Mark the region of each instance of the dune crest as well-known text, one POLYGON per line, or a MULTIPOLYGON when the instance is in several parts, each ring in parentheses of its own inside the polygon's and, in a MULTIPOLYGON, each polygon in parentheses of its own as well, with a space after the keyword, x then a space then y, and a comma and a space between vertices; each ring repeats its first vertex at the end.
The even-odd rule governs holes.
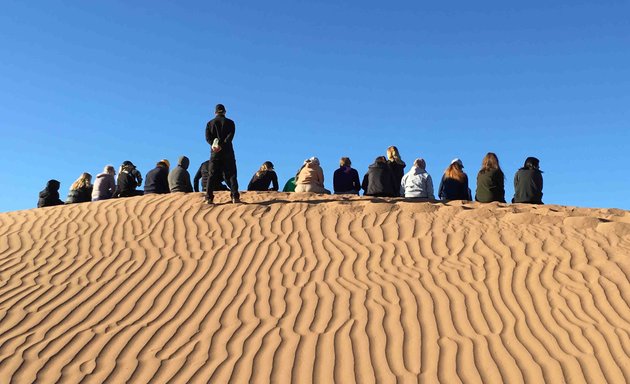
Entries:
POLYGON ((222 204, 230 195, 219 192, 216 207, 203 205, 201 194, 155 195, 0 214, 0 377, 10 383, 54 382, 75 383, 127 382, 186 383, 226 382, 451 383, 630 382, 630 211, 547 206, 462 203, 421 203, 383 199, 276 193, 243 193, 243 205, 222 204))

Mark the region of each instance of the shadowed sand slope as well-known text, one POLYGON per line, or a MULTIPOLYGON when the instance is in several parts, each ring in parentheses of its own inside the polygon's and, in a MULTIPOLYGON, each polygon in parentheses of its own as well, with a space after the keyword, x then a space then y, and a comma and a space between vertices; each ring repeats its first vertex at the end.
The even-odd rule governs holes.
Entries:
MULTIPOLYGON (((188 383, 224 382, 329 383, 495 383, 630 382, 630 212, 553 206, 450 204, 329 197, 307 194, 245 193, 242 205, 223 204, 204 206, 200 194, 149 196, 0 214, 0 381, 4 383, 121 383, 125 382, 188 383)), ((218 201, 228 201, 228 195, 218 194, 218 201)))

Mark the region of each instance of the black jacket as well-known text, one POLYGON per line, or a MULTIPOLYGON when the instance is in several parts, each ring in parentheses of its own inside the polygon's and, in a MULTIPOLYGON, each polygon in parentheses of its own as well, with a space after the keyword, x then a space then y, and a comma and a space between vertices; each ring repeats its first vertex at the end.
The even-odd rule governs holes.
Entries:
POLYGON ((233 147, 232 143, 235 133, 235 122, 223 115, 217 115, 216 117, 208 122, 206 128, 206 140, 211 146, 215 138, 219 138, 219 144, 221 147, 219 154, 223 154, 223 156, 231 154, 233 155, 233 147))
POLYGON ((84 187, 74 190, 70 190, 67 197, 66 204, 80 203, 85 202, 90 202, 93 189, 91 185, 90 187, 84 187))
POLYGON ((475 200, 480 202, 487 203, 496 201, 505 203, 504 176, 503 172, 499 169, 491 169, 493 170, 480 171, 477 176, 477 187, 475 196, 475 200))
POLYGON ((144 194, 165 194, 170 192, 168 181, 168 169, 165 167, 156 167, 150 171, 146 174, 144 190, 144 194))
POLYGON ((184 192, 186 193, 193 192, 193 188, 190 179, 190 175, 187 170, 189 166, 189 160, 186 156, 182 156, 179 158, 178 165, 168 174, 168 182, 169 188, 171 192, 184 192))
POLYGON ((470 191, 468 184, 468 178, 466 174, 464 174, 464 180, 460 182, 460 181, 443 176, 439 186, 438 195, 440 199, 449 200, 471 200, 470 191))
POLYGON ((38 208, 51 206, 62 205, 65 203, 60 200, 58 191, 60 187, 60 182, 56 180, 49 180, 44 190, 39 193, 39 197, 37 206, 38 208))
POLYGON ((357 193, 362 189, 361 184, 357 170, 347 166, 343 166, 334 171, 333 182, 333 188, 335 193, 343 193, 352 191, 356 191, 357 193))
POLYGON ((394 186, 395 182, 394 175, 389 165, 385 163, 380 163, 376 162, 369 166, 368 171, 363 178, 362 187, 364 190, 364 195, 369 196, 394 197, 398 195, 397 190, 394 186))
MULTIPOLYGON (((199 192, 199 182, 201 179, 201 190, 205 193, 209 175, 208 166, 210 161, 208 160, 201 164, 196 174, 195 173, 193 184, 195 192, 199 192)), ((221 175, 212 191, 225 191, 230 189, 223 183, 224 180, 222 175, 221 175)))
POLYGON ((274 191, 278 191, 279 187, 277 175, 275 171, 271 170, 266 170, 268 171, 264 171, 258 176, 258 172, 256 172, 250 181, 247 190, 250 191, 267 191, 269 190, 274 191), (273 185, 270 189, 269 187, 271 183, 273 185))
POLYGON ((516 173, 514 179, 514 186, 515 192, 514 197, 512 200, 513 203, 522 203, 543 204, 542 199, 543 179, 541 170, 533 169, 521 168, 516 173))
POLYGON ((115 198, 122 197, 126 197, 135 196, 142 193, 135 189, 140 185, 137 176, 131 171, 124 170, 118 174, 116 188, 114 195, 115 198))
POLYGON ((404 170, 406 166, 407 165, 403 162, 400 164, 394 161, 388 161, 388 165, 390 168, 393 174, 394 180, 394 185, 398 187, 394 188, 395 192, 395 196, 399 196, 400 194, 400 189, 401 181, 404 175, 404 170))

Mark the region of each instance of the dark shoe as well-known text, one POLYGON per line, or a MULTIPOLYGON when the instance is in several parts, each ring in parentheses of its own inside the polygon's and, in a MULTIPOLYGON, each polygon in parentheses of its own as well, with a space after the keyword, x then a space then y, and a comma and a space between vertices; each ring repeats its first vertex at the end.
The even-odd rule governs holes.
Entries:
POLYGON ((214 204, 213 202, 213 198, 211 197, 207 197, 207 195, 204 199, 205 203, 209 205, 213 205, 214 204))
POLYGON ((232 197, 232 203, 235 204, 241 203, 241 201, 239 197, 232 197))

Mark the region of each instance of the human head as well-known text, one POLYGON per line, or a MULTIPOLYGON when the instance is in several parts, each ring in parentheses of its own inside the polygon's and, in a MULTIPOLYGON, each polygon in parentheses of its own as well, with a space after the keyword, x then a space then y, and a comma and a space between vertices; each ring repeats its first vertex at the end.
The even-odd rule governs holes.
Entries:
POLYGON ((170 169, 170 162, 166 159, 162 159, 156 163, 156 167, 163 167, 168 169, 169 167, 170 169))
POLYGON ((186 156, 183 155, 178 158, 178 165, 185 169, 188 169, 190 162, 189 158, 186 156))
POLYGON ((48 181, 46 185, 46 189, 50 191, 58 191, 60 187, 60 183, 58 180, 52 179, 48 181))
POLYGON ((387 158, 386 160, 385 156, 378 156, 377 158, 376 156, 375 163, 385 163, 387 162, 387 158))
POLYGON ((539 159, 538 159, 535 157, 529 157, 525 160, 524 167, 524 168, 529 169, 539 169, 539 159))
POLYGON ((456 163, 459 167, 461 169, 465 168, 464 167, 463 162, 458 158, 454 158, 451 162, 450 164, 452 165, 456 163))
POLYGON ((463 167, 462 161, 458 159, 454 159, 444 172, 445 177, 450 179, 454 179, 458 181, 463 181, 465 176, 465 174, 462 169, 463 167))
POLYGON ((270 161, 266 161, 262 164, 261 168, 264 167, 266 171, 267 170, 274 170, 274 166, 272 162, 270 161))
POLYGON ((340 167, 345 167, 343 166, 349 167, 351 166, 351 162, 350 158, 346 157, 341 157, 340 162, 340 167))
POLYGON ((316 157, 312 157, 308 159, 308 161, 318 166, 320 165, 320 162, 318 158, 316 157))
POLYGON ((387 148, 387 159, 390 161, 394 161, 399 163, 402 161, 398 150, 396 146, 391 146, 387 148))
POLYGON ((498 158, 495 153, 489 152, 484 157, 482 161, 482 164, 481 171, 486 171, 490 170, 499 169, 500 171, 500 167, 498 158))
POLYGON ((422 158, 417 158, 414 162, 414 167, 415 167, 419 169, 425 169, 426 167, 426 163, 424 159, 422 158))
POLYGON ((135 167, 135 166, 131 161, 127 160, 123 162, 121 166, 121 171, 124 170, 130 171, 136 168, 135 167))
POLYGON ((225 114, 226 112, 225 106, 222 104, 217 104, 215 107, 215 114, 225 114))
POLYGON ((106 165, 103 170, 104 173, 109 173, 107 174, 115 175, 115 169, 113 165, 106 165))

